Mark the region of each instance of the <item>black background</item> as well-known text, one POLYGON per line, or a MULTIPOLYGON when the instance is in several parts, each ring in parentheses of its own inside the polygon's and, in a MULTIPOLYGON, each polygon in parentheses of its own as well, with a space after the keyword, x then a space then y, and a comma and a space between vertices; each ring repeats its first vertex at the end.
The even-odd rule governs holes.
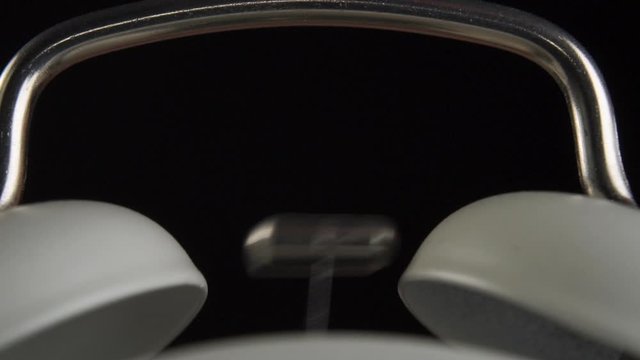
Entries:
MULTIPOLYGON (((245 234, 257 221, 273 213, 288 212, 384 214, 396 219, 404 241, 395 265, 369 278, 337 279, 333 299, 332 328, 427 333, 404 308, 397 295, 395 283, 424 237, 448 214, 474 200, 504 192, 526 190, 579 191, 568 116, 562 95, 551 78, 536 66, 513 55, 480 46, 399 33, 342 29, 294 28, 215 34, 154 44, 89 60, 61 74, 42 94, 33 121, 25 202, 70 198, 103 200, 130 207, 156 220, 177 238, 209 280, 210 295, 204 309, 176 343, 243 334, 302 329, 306 296, 305 280, 251 280, 245 276, 241 260, 241 245, 245 234)), ((640 193, 640 176, 637 115, 640 74, 635 51, 638 35, 634 1, 527 1, 503 0, 498 2, 526 10, 555 22, 578 38, 598 62, 609 86, 617 115, 624 159, 633 190, 640 193)), ((5 0, 0 4, 0 62, 5 64, 16 51, 33 36, 60 21, 109 6, 127 3, 123 0, 78 1, 60 0, 53 2, 5 0)))

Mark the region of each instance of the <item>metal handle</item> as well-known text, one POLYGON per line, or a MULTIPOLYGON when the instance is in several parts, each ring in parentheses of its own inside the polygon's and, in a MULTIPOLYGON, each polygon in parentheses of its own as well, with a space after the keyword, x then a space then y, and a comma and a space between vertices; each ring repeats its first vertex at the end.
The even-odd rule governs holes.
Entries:
POLYGON ((0 77, 0 166, 3 170, 0 198, 0 210, 17 204, 22 193, 25 175, 27 132, 30 117, 38 94, 51 79, 71 65, 105 53, 148 43, 200 34, 245 29, 294 26, 333 26, 381 29, 450 38, 492 46, 518 54, 538 64, 554 77, 565 95, 570 110, 581 185, 587 194, 629 204, 634 204, 621 161, 613 110, 602 76, 591 58, 571 36, 551 23, 532 15, 513 9, 489 3, 460 0, 446 1, 424 0, 224 0, 191 0, 165 1, 143 1, 82 16, 60 24, 42 33, 21 49, 8 65, 0 77))

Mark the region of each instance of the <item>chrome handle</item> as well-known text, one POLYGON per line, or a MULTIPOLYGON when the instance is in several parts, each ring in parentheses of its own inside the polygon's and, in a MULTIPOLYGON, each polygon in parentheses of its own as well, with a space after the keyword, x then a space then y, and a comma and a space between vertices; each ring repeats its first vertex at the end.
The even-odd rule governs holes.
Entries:
POLYGON ((555 78, 565 95, 570 110, 581 185, 587 194, 629 204, 635 204, 621 162, 613 109, 602 76, 591 58, 571 36, 551 23, 532 15, 513 9, 485 2, 420 0, 283 0, 235 1, 192 0, 170 1, 141 1, 75 18, 60 24, 40 34, 19 51, 0 76, 0 159, 4 174, 1 180, 0 209, 5 209, 17 204, 23 191, 25 174, 27 129, 36 98, 48 81, 73 64, 105 53, 148 43, 200 34, 245 29, 294 26, 332 26, 381 29, 450 38, 492 46, 518 54, 538 64, 555 78))

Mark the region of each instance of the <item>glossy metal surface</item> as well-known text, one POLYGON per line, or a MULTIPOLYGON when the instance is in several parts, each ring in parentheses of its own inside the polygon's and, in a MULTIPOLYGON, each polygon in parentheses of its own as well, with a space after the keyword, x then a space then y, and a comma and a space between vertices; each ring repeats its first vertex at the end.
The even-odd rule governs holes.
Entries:
POLYGON ((334 276, 368 276, 390 264, 399 245, 398 233, 393 222, 383 216, 357 215, 279 214, 263 220, 251 230, 245 240, 243 248, 246 268, 250 276, 261 277, 309 278, 306 327, 311 330, 324 330, 328 328, 331 303, 332 281, 334 276))
POLYGON ((367 276, 389 265, 399 244, 398 233, 394 225, 389 219, 380 216, 348 215, 281 214, 265 219, 252 229, 245 240, 244 247, 245 266, 249 274, 255 277, 280 277, 291 278, 295 277, 308 278, 315 265, 331 259, 334 276, 367 276))
POLYGON ((105 10, 67 21, 46 31, 27 44, 13 59, 0 77, 0 154, 3 171, 0 199, 0 209, 8 208, 18 203, 22 192, 25 175, 27 132, 30 118, 37 96, 50 80, 69 66, 95 56, 124 48, 175 38, 207 33, 256 28, 294 26, 333 26, 382 29, 451 38, 500 48, 528 58, 547 70, 556 80, 565 94, 572 120, 580 179, 586 194, 607 198, 629 204, 634 204, 621 161, 612 106, 600 73, 590 57, 571 36, 547 21, 520 11, 484 2, 453 1, 305 0, 220 1, 184 0, 180 1, 145 1, 105 10))

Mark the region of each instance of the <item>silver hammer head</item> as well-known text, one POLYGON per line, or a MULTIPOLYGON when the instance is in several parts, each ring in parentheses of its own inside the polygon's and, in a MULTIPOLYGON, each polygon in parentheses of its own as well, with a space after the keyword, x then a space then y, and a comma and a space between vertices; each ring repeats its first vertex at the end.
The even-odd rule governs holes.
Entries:
POLYGON ((321 215, 299 214, 283 214, 270 217, 257 224, 249 233, 244 244, 245 265, 249 275, 257 277, 294 277, 305 278, 310 276, 313 265, 325 259, 332 259, 334 276, 366 276, 388 265, 392 259, 398 244, 398 235, 394 224, 386 217, 367 215, 321 215))

